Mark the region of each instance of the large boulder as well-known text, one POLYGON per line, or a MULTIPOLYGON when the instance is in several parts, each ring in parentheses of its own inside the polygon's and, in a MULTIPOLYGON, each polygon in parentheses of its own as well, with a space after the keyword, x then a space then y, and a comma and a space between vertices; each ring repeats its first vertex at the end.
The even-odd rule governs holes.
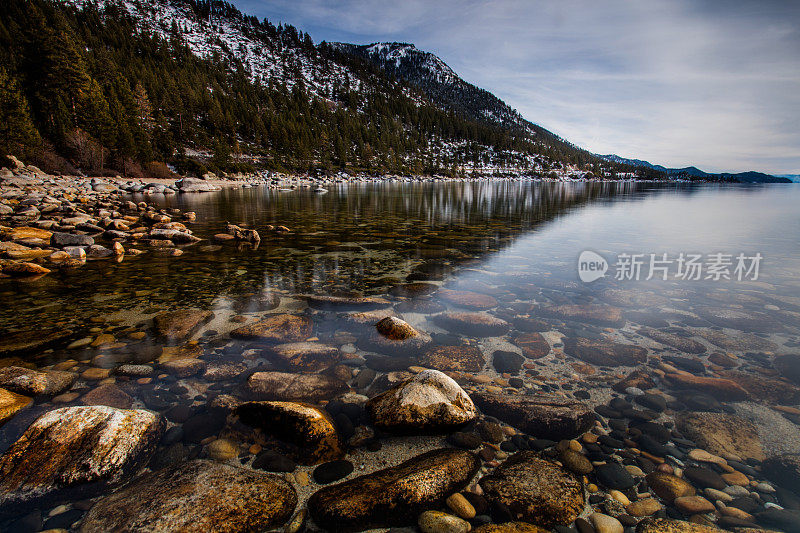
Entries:
POLYGON ((272 315, 265 319, 237 328, 230 332, 231 337, 239 339, 281 343, 297 342, 304 341, 312 335, 312 321, 309 317, 288 314, 272 315))
POLYGON ((52 396, 59 394, 70 388, 77 378, 76 374, 70 372, 50 370, 40 371, 14 366, 0 368, 0 386, 12 392, 33 396, 45 395, 52 396))
POLYGON ((480 466, 480 459, 469 451, 450 449, 439 449, 422 454, 406 461, 397 466, 377 471, 345 482, 320 489, 308 501, 309 512, 319 526, 332 531, 353 531, 385 526, 414 524, 419 514, 427 510, 440 508, 447 497, 464 487, 475 474, 480 466))
POLYGON ((11 514, 32 505, 49 504, 69 498, 91 497, 110 486, 121 483, 149 459, 164 430, 164 421, 158 414, 144 410, 122 410, 104 406, 78 406, 52 410, 35 420, 22 435, 0 458, 0 509, 11 514))
POLYGON ((558 525, 567 525, 573 522, 585 506, 583 483, 573 474, 556 464, 538 457, 535 452, 525 451, 514 454, 490 475, 482 478, 479 483, 487 500, 507 506, 513 516, 525 521, 544 527, 551 528, 558 525))
POLYGON ((341 458, 343 454, 342 444, 334 423, 325 411, 308 404, 293 402, 264 401, 260 402, 249 402, 239 405, 234 411, 242 423, 260 429, 266 434, 294 444, 293 455, 303 464, 316 464, 341 458))
POLYGON ((200 327, 214 317, 213 312, 197 309, 180 309, 182 310, 169 311, 158 314, 153 319, 155 331, 158 335, 171 340, 179 340, 187 338, 191 335, 200 327))
POLYGON ((387 430, 435 430, 451 428, 472 421, 477 415, 476 408, 467 393, 451 378, 438 370, 425 370, 411 378, 400 383, 367 402, 367 409, 376 427, 387 430))
POLYGON ((589 430, 594 423, 595 417, 592 411, 583 403, 570 399, 540 395, 529 396, 491 393, 473 393, 472 399, 482 412, 499 419, 535 437, 557 441, 576 437, 589 430))
POLYGON ((245 385, 245 392, 253 400, 304 401, 314 403, 324 400, 329 400, 350 390, 346 383, 336 378, 321 374, 295 374, 280 372, 255 372, 248 379, 245 385))
POLYGON ((297 494, 288 482, 277 476, 209 461, 197 460, 177 464, 143 476, 130 485, 98 501, 85 516, 79 528, 80 533, 102 533, 110 531, 203 531, 219 533, 232 533, 246 531, 264 531, 281 525, 290 518, 297 503, 297 494))
POLYGON ((208 192, 221 189, 220 188, 208 182, 198 178, 185 177, 176 181, 175 184, 179 191, 184 193, 191 192, 208 192))
POLYGON ((765 460, 766 456, 758 435, 756 426, 752 422, 735 415, 723 413, 699 412, 678 413, 676 417, 677 428, 687 437, 692 440, 700 447, 716 455, 732 454, 747 459, 765 460))

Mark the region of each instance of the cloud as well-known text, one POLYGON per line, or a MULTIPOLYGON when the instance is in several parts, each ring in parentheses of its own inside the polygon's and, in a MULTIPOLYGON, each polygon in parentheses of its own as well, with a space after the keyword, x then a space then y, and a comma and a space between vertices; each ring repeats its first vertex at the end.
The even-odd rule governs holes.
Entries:
POLYGON ((800 173, 800 62, 800 1, 651 0, 594 2, 587 0, 563 0, 556 2, 514 0, 425 1, 321 0, 240 0, 235 3, 246 12, 294 24, 319 40, 342 40, 360 43, 391 40, 413 42, 420 48, 436 53, 466 80, 495 93, 529 119, 592 151, 646 159, 669 166, 695 165, 710 171, 758 170, 779 173, 800 173))

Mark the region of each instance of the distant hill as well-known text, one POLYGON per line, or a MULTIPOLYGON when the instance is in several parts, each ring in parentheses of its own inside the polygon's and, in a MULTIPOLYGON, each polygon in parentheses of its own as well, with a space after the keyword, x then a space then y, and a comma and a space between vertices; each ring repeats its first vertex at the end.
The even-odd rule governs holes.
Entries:
POLYGON ((631 166, 647 168, 666 173, 669 176, 678 178, 683 177, 689 178, 712 179, 742 183, 790 183, 794 181, 800 181, 800 175, 790 176, 778 176, 752 171, 737 173, 724 173, 716 174, 703 171, 694 166, 679 168, 669 168, 659 165, 655 165, 644 160, 624 158, 613 154, 607 155, 598 155, 598 157, 607 161, 631 166), (797 178, 793 180, 792 177, 797 178))

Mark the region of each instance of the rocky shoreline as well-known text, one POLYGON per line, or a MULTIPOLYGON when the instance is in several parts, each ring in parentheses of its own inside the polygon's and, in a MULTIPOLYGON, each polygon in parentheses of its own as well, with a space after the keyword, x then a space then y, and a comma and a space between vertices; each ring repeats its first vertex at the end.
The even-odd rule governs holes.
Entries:
MULTIPOLYGON (((503 265, 501 274, 449 282, 436 271, 419 270, 376 295, 316 294, 248 286, 207 306, 185 300, 109 317, 100 313, 83 323, 32 325, 0 337, 0 531, 15 531, 308 531, 417 530, 427 533, 680 533, 798 531, 800 513, 800 382, 796 302, 773 286, 754 311, 740 306, 713 308, 684 289, 674 289, 670 298, 645 290, 605 289, 591 303, 576 297, 575 283, 515 272, 503 265), (641 308, 658 309, 657 316, 641 316, 641 308)), ((91 179, 60 180, 25 166, 3 174, 3 267, 27 263, 55 270, 59 255, 76 265, 96 247, 172 255, 195 242, 190 212, 164 211, 124 200, 119 191, 143 184, 91 179)), ((254 245, 292 232, 286 226, 258 227, 273 236, 231 223, 208 240, 254 245)))

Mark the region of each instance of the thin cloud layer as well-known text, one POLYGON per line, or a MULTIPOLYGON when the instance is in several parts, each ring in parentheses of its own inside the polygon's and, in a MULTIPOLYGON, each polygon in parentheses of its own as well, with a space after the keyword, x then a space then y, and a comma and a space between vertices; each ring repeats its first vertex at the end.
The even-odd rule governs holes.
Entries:
POLYGON ((594 2, 573 0, 542 2, 515 0, 474 1, 266 0, 236 0, 237 7, 248 13, 293 24, 310 33, 315 40, 339 40, 360 43, 380 41, 407 41, 440 56, 466 80, 494 93, 533 121, 594 152, 640 158, 675 168, 694 164, 708 171, 757 170, 772 173, 800 173, 800 26, 800 1, 659 1, 651 0, 594 2))

